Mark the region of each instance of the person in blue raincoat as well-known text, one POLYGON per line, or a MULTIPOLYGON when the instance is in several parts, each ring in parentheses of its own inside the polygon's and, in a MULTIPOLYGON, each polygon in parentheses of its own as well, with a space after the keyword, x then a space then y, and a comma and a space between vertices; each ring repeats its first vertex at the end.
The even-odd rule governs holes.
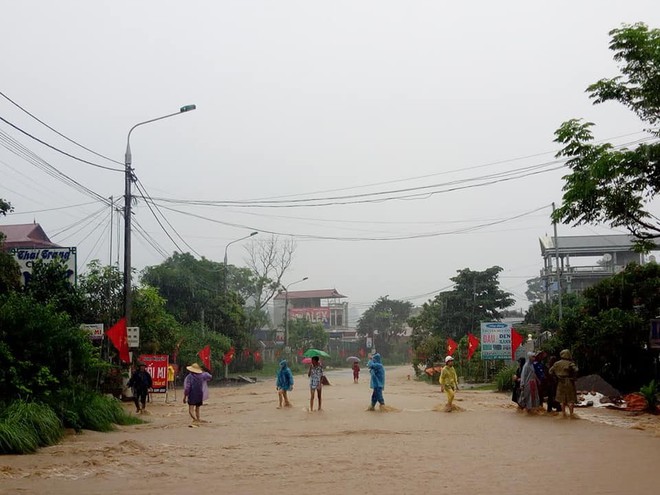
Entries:
POLYGON ((373 390, 369 410, 375 410, 375 404, 379 402, 381 409, 384 405, 383 391, 385 386, 385 369, 381 362, 381 355, 376 352, 366 366, 369 368, 371 376, 370 382, 370 386, 373 390))
POLYGON ((276 388, 278 392, 279 402, 278 408, 286 407, 292 407, 288 399, 287 393, 293 389, 294 379, 290 368, 289 368, 286 360, 282 360, 280 363, 280 368, 277 373, 276 388))

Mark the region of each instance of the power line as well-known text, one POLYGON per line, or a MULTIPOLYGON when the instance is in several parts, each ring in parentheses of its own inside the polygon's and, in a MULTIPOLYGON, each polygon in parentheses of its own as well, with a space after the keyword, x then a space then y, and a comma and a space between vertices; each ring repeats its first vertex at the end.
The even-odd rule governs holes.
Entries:
POLYGON ((169 233, 160 220, 152 207, 150 202, 146 199, 146 193, 142 189, 139 183, 136 180, 136 188, 141 194, 141 196, 144 200, 152 214, 163 231, 167 236, 173 243, 177 249, 181 252, 183 252, 183 250, 169 233))
POLYGON ((107 205, 110 204, 108 200, 99 194, 83 185, 62 172, 8 134, 0 129, 0 144, 7 149, 19 157, 22 158, 52 177, 89 196, 107 205))
MULTIPOLYGON (((343 191, 396 183, 418 180, 452 173, 465 171, 494 166, 550 154, 556 154, 559 150, 552 150, 514 158, 491 162, 473 166, 429 174, 373 183, 333 189, 322 190, 306 193, 302 193, 276 196, 261 198, 255 200, 265 200, 289 198, 293 197, 343 191)), ((597 142, 604 142, 631 136, 648 132, 644 130, 612 137, 597 142)))
MULTIPOLYGON (((396 200, 411 200, 428 199, 434 195, 496 184, 558 170, 566 166, 566 159, 560 159, 496 173, 441 183, 405 188, 359 194, 299 199, 294 200, 183 200, 168 198, 154 198, 158 200, 175 204, 185 204, 201 206, 248 208, 279 208, 316 207, 384 202, 396 200), (437 188, 445 188, 438 190, 424 191, 437 188), (470 184, 479 181, 484 181, 474 184, 470 184)), ((619 145, 615 149, 658 139, 654 135, 619 145)))
POLYGON ((32 139, 47 147, 64 155, 73 159, 92 166, 103 169, 113 171, 125 173, 125 169, 119 169, 98 164, 89 161, 78 157, 62 150, 36 137, 0 116, 0 120, 4 122, 16 130, 22 133, 32 139))
POLYGON ((393 241, 435 237, 473 232, 473 231, 517 219, 549 207, 551 205, 546 205, 506 218, 479 225, 458 229, 453 231, 435 232, 414 234, 402 236, 386 237, 346 237, 285 233, 253 226, 237 224, 218 220, 192 213, 179 210, 161 205, 165 209, 185 215, 206 220, 211 222, 238 228, 254 230, 269 234, 295 237, 305 239, 348 241, 393 241))
POLYGON ((99 157, 120 165, 124 166, 124 163, 113 159, 94 151, 61 133, 40 119, 10 98, 7 95, 0 91, 0 95, 32 118, 46 127, 50 130, 55 133, 61 137, 85 150, 99 157))
POLYGON ((85 206, 97 203, 97 201, 90 202, 82 203, 77 204, 59 207, 50 208, 38 210, 25 211, 8 213, 8 216, 14 216, 18 215, 31 214, 45 212, 55 211, 72 208, 76 208, 81 206, 85 206))

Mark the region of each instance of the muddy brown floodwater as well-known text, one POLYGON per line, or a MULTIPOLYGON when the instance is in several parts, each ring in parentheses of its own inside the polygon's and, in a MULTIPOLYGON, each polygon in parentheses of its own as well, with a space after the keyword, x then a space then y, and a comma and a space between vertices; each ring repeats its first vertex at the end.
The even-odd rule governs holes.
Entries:
POLYGON ((368 373, 363 373, 360 384, 353 384, 351 370, 329 372, 331 386, 323 389, 324 412, 308 412, 308 378, 298 375, 291 396, 294 408, 278 410, 273 380, 241 387, 212 389, 209 403, 202 408, 202 417, 210 422, 191 429, 187 409, 180 401, 166 404, 157 396, 149 406, 148 424, 121 428, 111 433, 88 432, 67 436, 61 444, 40 450, 36 455, 0 457, 0 494, 193 494, 372 494, 440 493, 510 495, 562 489, 565 493, 594 494, 640 494, 657 492, 660 466, 660 418, 592 408, 579 410, 580 420, 567 420, 548 415, 532 416, 517 412, 507 395, 481 391, 459 391, 457 397, 461 412, 439 412, 444 401, 438 387, 408 379, 411 367, 388 367, 385 396, 388 412, 366 412, 370 396, 368 373))

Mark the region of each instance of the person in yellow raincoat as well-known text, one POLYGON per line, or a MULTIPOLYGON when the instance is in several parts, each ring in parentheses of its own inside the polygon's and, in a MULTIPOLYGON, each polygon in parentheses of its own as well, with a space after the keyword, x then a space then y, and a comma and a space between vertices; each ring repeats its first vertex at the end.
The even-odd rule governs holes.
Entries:
POLYGON ((458 381, 456 371, 453 366, 454 360, 452 356, 447 356, 445 359, 445 366, 442 370, 439 381, 441 387, 441 391, 447 395, 447 403, 444 411, 451 412, 453 409, 453 402, 455 393, 458 389, 458 381))

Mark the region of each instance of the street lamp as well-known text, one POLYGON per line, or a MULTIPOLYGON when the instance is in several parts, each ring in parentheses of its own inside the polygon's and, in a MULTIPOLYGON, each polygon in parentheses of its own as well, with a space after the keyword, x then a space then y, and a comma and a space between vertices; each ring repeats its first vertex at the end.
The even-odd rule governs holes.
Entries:
POLYGON ((288 344, 289 339, 288 326, 288 288, 292 285, 308 280, 308 277, 305 277, 301 279, 284 286, 283 284, 282 288, 285 293, 285 335, 284 346, 286 351, 288 344))
POLYGON ((178 112, 166 115, 138 123, 131 128, 128 133, 126 150, 125 155, 125 194, 124 217, 125 221, 124 250, 124 313, 126 321, 126 325, 130 327, 132 306, 131 297, 131 239, 132 199, 131 190, 134 179, 132 164, 132 156, 130 146, 130 140, 133 130, 140 126, 157 121, 185 113, 196 109, 196 105, 187 105, 180 108, 178 112))
POLYGON ((233 244, 249 238, 258 234, 258 231, 254 231, 248 235, 235 240, 228 243, 225 248, 224 253, 224 292, 227 293, 227 286, 228 264, 228 247, 233 244))

